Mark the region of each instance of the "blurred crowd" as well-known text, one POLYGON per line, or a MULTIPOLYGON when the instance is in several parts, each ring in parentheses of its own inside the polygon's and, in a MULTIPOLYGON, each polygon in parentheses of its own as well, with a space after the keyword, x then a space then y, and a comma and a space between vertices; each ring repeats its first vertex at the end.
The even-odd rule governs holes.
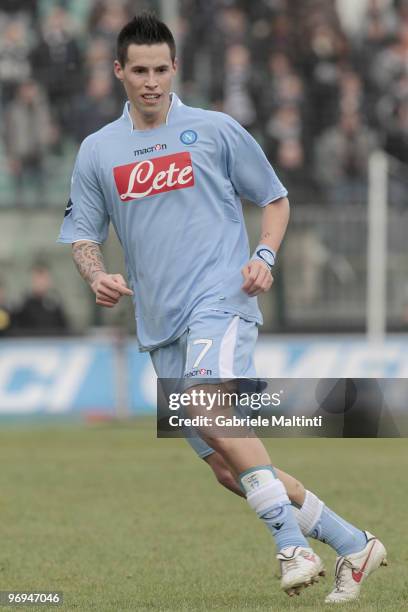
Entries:
MULTIPOLYGON (((402 166, 408 162, 408 0, 202 0, 180 0, 176 34, 182 62, 179 89, 184 102, 225 111, 234 117, 256 136, 290 192, 291 200, 299 204, 320 202, 336 204, 365 202, 367 186, 367 162, 372 151, 380 145, 402 166)), ((47 186, 46 158, 63 156, 69 141, 76 148, 83 138, 118 116, 124 103, 123 92, 112 72, 116 36, 122 25, 141 9, 160 9, 160 1, 85 0, 81 2, 44 0, 2 0, 0 7, 0 108, 3 157, 0 173, 6 173, 13 185, 16 205, 23 201, 22 193, 28 184, 40 204, 47 186)), ((406 189, 396 186, 394 192, 400 206, 407 203, 406 189)))
POLYGON ((200 86, 199 73, 206 70, 211 105, 230 113, 262 140, 266 153, 289 188, 293 202, 302 203, 321 201, 337 204, 365 201, 367 185, 367 161, 374 148, 381 147, 402 163, 408 163, 408 0, 258 0, 254 2, 220 2, 216 0, 186 0, 183 5, 184 90, 194 96, 200 86))
POLYGON ((62 336, 70 333, 70 325, 61 299, 58 292, 54 286, 51 272, 46 261, 39 260, 34 262, 30 272, 30 283, 28 288, 17 303, 8 300, 6 285, 0 277, 0 338, 8 336, 37 336, 58 335, 62 336))

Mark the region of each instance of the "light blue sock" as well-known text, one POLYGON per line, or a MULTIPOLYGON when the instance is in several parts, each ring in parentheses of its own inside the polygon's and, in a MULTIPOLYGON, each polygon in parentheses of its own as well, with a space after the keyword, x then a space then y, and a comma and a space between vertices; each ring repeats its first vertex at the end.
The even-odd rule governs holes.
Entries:
POLYGON ((271 466, 257 466, 244 472, 239 476, 240 482, 249 504, 255 511, 260 519, 264 522, 274 538, 278 551, 290 546, 300 546, 309 548, 309 544, 300 529, 285 489, 281 481, 277 479, 271 466))
POLYGON ((306 491, 306 496, 303 505, 297 510, 295 510, 296 517, 303 534, 326 543, 334 549, 340 557, 360 551, 367 545, 367 540, 364 532, 354 526, 350 523, 346 521, 331 510, 310 491, 306 491))
POLYGON ((324 505, 320 519, 314 527, 310 536, 323 542, 328 544, 336 551, 339 556, 344 556, 361 551, 367 544, 367 538, 363 532, 336 514, 326 506, 324 505))

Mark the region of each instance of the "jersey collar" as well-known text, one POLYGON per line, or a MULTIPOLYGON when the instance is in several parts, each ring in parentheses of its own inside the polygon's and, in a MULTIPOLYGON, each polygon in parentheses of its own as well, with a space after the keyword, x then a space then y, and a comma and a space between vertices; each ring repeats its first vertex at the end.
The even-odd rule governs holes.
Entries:
MULTIPOLYGON (((170 105, 166 116, 165 125, 169 125, 170 120, 172 117, 176 108, 182 105, 182 102, 174 92, 170 92, 170 105)), ((139 131, 134 128, 132 119, 130 113, 130 101, 126 101, 124 108, 123 115, 122 115, 127 122, 130 128, 131 133, 134 131, 139 131)), ((148 129, 143 131, 149 131, 148 129)))

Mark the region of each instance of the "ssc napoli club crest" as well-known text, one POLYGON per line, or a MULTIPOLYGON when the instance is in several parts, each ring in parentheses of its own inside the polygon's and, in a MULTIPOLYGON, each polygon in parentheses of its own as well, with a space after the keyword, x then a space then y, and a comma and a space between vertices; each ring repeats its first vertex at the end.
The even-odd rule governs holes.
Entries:
POLYGON ((186 145, 190 145, 194 144, 197 141, 198 137, 198 133, 193 130, 186 130, 182 132, 180 136, 180 140, 186 145))

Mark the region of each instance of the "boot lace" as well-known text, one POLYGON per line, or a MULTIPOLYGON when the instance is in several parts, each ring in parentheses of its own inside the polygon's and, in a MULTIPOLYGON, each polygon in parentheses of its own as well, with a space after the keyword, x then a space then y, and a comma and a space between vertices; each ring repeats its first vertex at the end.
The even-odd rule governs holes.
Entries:
POLYGON ((345 583, 347 578, 347 569, 353 569, 354 567, 352 563, 346 559, 343 559, 338 566, 337 571, 335 577, 335 592, 344 592, 345 583))
POLYGON ((298 566, 298 561, 297 557, 293 557, 293 558, 286 560, 282 563, 284 563, 285 571, 290 572, 288 571, 297 570, 298 566))

